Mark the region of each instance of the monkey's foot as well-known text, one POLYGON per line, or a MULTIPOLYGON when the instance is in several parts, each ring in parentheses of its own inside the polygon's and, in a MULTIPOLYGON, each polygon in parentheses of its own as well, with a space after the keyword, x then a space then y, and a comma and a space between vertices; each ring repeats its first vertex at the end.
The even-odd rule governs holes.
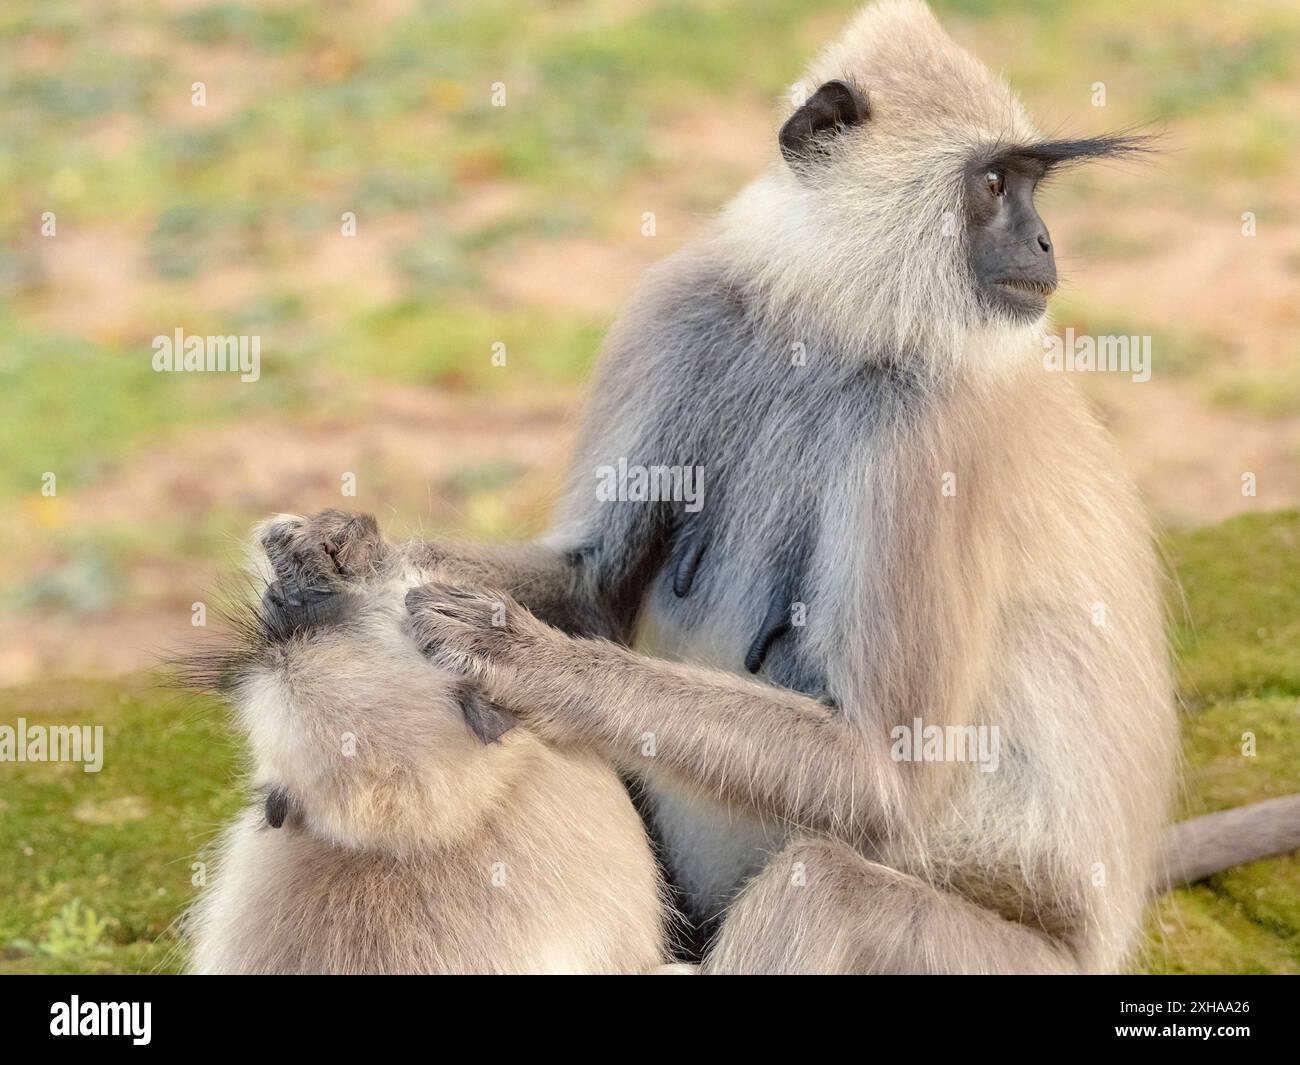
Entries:
POLYGON ((259 538, 276 578, 268 587, 263 600, 266 619, 285 632, 339 620, 347 588, 379 574, 392 549, 381 537, 376 520, 370 515, 353 515, 337 510, 327 510, 308 517, 284 516, 269 520, 259 529, 259 538))

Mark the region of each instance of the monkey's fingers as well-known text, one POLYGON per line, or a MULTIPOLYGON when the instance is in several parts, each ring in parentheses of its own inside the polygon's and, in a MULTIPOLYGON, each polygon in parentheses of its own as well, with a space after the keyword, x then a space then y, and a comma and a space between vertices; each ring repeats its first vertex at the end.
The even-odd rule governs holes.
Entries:
POLYGON ((474 634, 482 629, 472 621, 465 620, 461 603, 448 585, 427 584, 411 590, 406 594, 405 603, 410 619, 411 635, 421 652, 443 666, 462 672, 471 664, 465 656, 474 654, 474 634))
POLYGON ((268 559, 277 578, 282 581, 295 580, 297 573, 294 556, 294 545, 303 525, 301 519, 290 517, 283 517, 267 524, 261 533, 260 544, 268 559))
POLYGON ((517 654, 527 654, 526 648, 536 631, 547 628, 505 594, 490 590, 477 591, 433 582, 407 592, 406 604, 410 618, 410 632, 417 646, 434 664, 463 675, 482 678, 517 654))
POLYGON ((505 615, 506 605, 503 597, 437 582, 431 582, 411 590, 406 597, 407 608, 413 617, 440 617, 450 622, 471 627, 500 626, 505 615))
POLYGON ((283 514, 262 525, 260 543, 278 579, 286 583, 294 582, 308 588, 327 588, 348 580, 375 574, 391 550, 380 534, 376 519, 369 514, 355 515, 336 510, 328 510, 306 518, 283 514))
POLYGON ((366 576, 376 571, 389 551, 389 545, 382 539, 376 518, 369 514, 351 514, 337 510, 326 510, 308 519, 307 537, 327 555, 339 575, 346 578, 366 576))

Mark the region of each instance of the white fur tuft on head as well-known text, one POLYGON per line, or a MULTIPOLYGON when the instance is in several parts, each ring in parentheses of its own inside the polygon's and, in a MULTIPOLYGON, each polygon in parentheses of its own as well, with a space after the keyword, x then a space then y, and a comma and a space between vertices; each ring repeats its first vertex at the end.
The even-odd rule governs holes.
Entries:
POLYGON ((969 358, 973 343, 1020 341, 1026 349, 1042 331, 1042 322, 1014 328, 985 320, 969 265, 964 221, 963 178, 970 161, 1002 144, 1033 143, 1039 135, 1007 85, 946 35, 925 3, 920 0, 880 0, 859 13, 844 32, 810 66, 791 101, 801 99, 831 80, 847 81, 865 97, 870 114, 864 123, 827 139, 827 151, 800 167, 780 158, 724 210, 720 232, 738 284, 750 289, 807 342, 836 347, 844 357, 898 360, 937 375, 969 358))

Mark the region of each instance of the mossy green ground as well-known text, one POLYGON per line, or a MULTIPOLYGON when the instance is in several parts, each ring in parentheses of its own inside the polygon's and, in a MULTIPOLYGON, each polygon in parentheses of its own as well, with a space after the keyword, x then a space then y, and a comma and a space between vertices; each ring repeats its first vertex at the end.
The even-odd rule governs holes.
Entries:
MULTIPOLYGON (((1246 515, 1212 527, 1167 538, 1166 554, 1179 582, 1171 603, 1180 692, 1186 711, 1183 720, 1185 766, 1183 816, 1204 813, 1300 791, 1300 515, 1290 512, 1271 515, 1246 515)), ((1300 973, 1300 859, 1290 856, 1241 867, 1165 898, 1152 908, 1149 943, 1143 967, 1147 971, 1210 973, 1300 973)))
MULTIPOLYGON (((0 721, 102 723, 107 753, 102 773, 88 774, 69 764, 5 765, 0 836, 0 972, 173 972, 184 962, 174 928, 201 872, 202 849, 240 804, 239 749, 217 704, 179 695, 138 676, 113 681, 71 682, 10 690, 0 697, 0 721)), ((1184 815, 1300 791, 1300 513, 1240 517, 1210 528, 1169 536, 1163 546, 1179 583, 1171 601, 1183 702, 1186 759, 1184 815), (1242 754, 1252 736, 1255 754, 1242 754)), ((1300 973, 1300 858, 1286 857, 1246 866, 1169 896, 1152 908, 1149 939, 1137 967, 1148 972, 1300 973)))

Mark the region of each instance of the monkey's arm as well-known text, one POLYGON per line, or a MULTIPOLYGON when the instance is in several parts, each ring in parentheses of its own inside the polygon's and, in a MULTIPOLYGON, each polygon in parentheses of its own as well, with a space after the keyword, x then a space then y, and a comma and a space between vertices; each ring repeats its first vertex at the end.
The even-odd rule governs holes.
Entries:
POLYGON ((570 634, 610 635, 609 611, 601 603, 597 588, 589 578, 582 551, 568 551, 533 542, 477 544, 412 540, 400 545, 399 552, 427 579, 437 579, 464 586, 488 586, 504 590, 546 623, 570 634))
POLYGON ((605 640, 571 638, 546 627, 495 592, 428 584, 407 594, 415 639, 437 661, 476 678, 494 696, 523 711, 532 727, 558 741, 594 744, 622 766, 640 772, 669 773, 710 792, 794 825, 854 837, 870 835, 888 826, 904 798, 903 778, 888 758, 887 747, 811 698, 728 673, 648 658, 605 640))
POLYGON ((655 513, 607 531, 597 528, 580 547, 545 541, 486 544, 412 539, 398 545, 380 540, 377 525, 371 516, 328 510, 299 520, 299 539, 323 550, 329 563, 327 577, 404 576, 413 582, 440 581, 466 586, 487 586, 504 590, 546 623, 572 635, 599 636, 622 641, 629 637, 645 585, 661 564, 668 548, 662 514, 655 513), (364 556, 336 543, 342 529, 363 528, 373 532, 374 548, 364 556))

